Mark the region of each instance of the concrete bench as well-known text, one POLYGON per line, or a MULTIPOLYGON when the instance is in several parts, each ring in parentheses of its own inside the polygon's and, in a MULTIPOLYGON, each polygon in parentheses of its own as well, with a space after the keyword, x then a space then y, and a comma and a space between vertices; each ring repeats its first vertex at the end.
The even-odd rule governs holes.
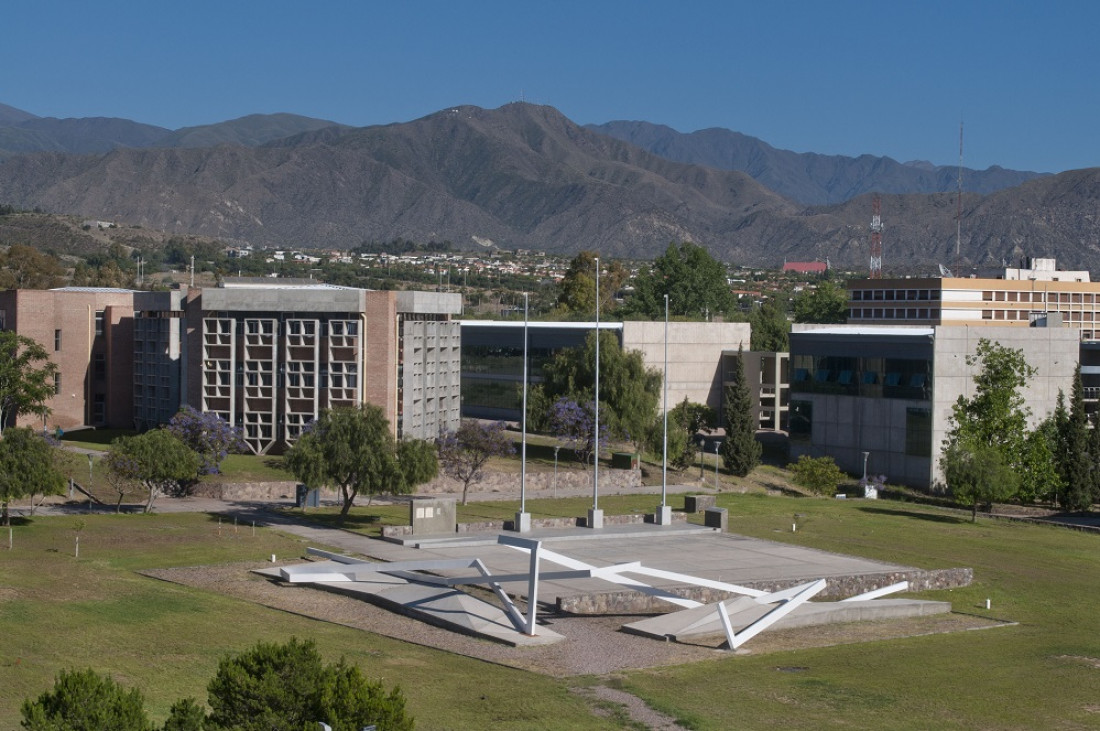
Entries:
POLYGON ((705 509, 704 514, 704 526, 712 528, 718 528, 722 532, 728 532, 728 518, 727 509, 723 508, 712 508, 705 509))
POLYGON ((685 497, 685 512, 692 513, 700 512, 706 509, 715 507, 716 499, 714 495, 689 495, 685 497))

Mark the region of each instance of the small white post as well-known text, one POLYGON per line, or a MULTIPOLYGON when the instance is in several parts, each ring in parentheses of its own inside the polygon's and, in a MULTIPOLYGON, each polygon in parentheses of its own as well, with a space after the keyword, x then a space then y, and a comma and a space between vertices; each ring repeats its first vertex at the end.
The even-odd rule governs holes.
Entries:
POLYGON ((79 535, 75 535, 75 558, 79 558, 79 535))
POLYGON ((270 557, 270 561, 271 563, 275 563, 276 561, 276 554, 272 553, 270 557))

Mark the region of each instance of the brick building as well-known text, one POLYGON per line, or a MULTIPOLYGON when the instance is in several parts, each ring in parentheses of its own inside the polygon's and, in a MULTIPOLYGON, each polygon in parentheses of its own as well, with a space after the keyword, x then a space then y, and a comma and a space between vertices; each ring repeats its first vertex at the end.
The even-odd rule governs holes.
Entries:
POLYGON ((121 289, 71 287, 53 290, 11 290, 0 292, 0 329, 11 330, 36 341, 44 347, 50 360, 58 366, 55 382, 55 395, 46 403, 52 412, 44 424, 40 416, 21 415, 16 423, 21 426, 70 428, 84 426, 132 426, 131 378, 133 357, 133 317, 135 292, 121 289))

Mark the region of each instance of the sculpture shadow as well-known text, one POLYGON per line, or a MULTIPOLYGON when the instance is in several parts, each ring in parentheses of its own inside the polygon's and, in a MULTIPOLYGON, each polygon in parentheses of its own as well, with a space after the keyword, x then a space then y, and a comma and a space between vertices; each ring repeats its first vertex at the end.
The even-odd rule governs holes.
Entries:
POLYGON ((970 519, 957 516, 944 515, 914 511, 868 506, 860 506, 856 509, 870 514, 912 518, 934 522, 953 524, 969 523, 970 519))

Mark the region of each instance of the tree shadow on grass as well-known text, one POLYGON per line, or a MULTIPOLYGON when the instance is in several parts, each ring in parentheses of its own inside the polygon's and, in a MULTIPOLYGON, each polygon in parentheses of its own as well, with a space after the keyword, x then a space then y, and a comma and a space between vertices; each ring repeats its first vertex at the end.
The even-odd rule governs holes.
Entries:
POLYGON ((969 523, 970 519, 957 516, 937 514, 933 513, 868 506, 859 506, 857 509, 863 512, 879 515, 886 515, 899 517, 914 518, 934 522, 956 524, 969 523))

